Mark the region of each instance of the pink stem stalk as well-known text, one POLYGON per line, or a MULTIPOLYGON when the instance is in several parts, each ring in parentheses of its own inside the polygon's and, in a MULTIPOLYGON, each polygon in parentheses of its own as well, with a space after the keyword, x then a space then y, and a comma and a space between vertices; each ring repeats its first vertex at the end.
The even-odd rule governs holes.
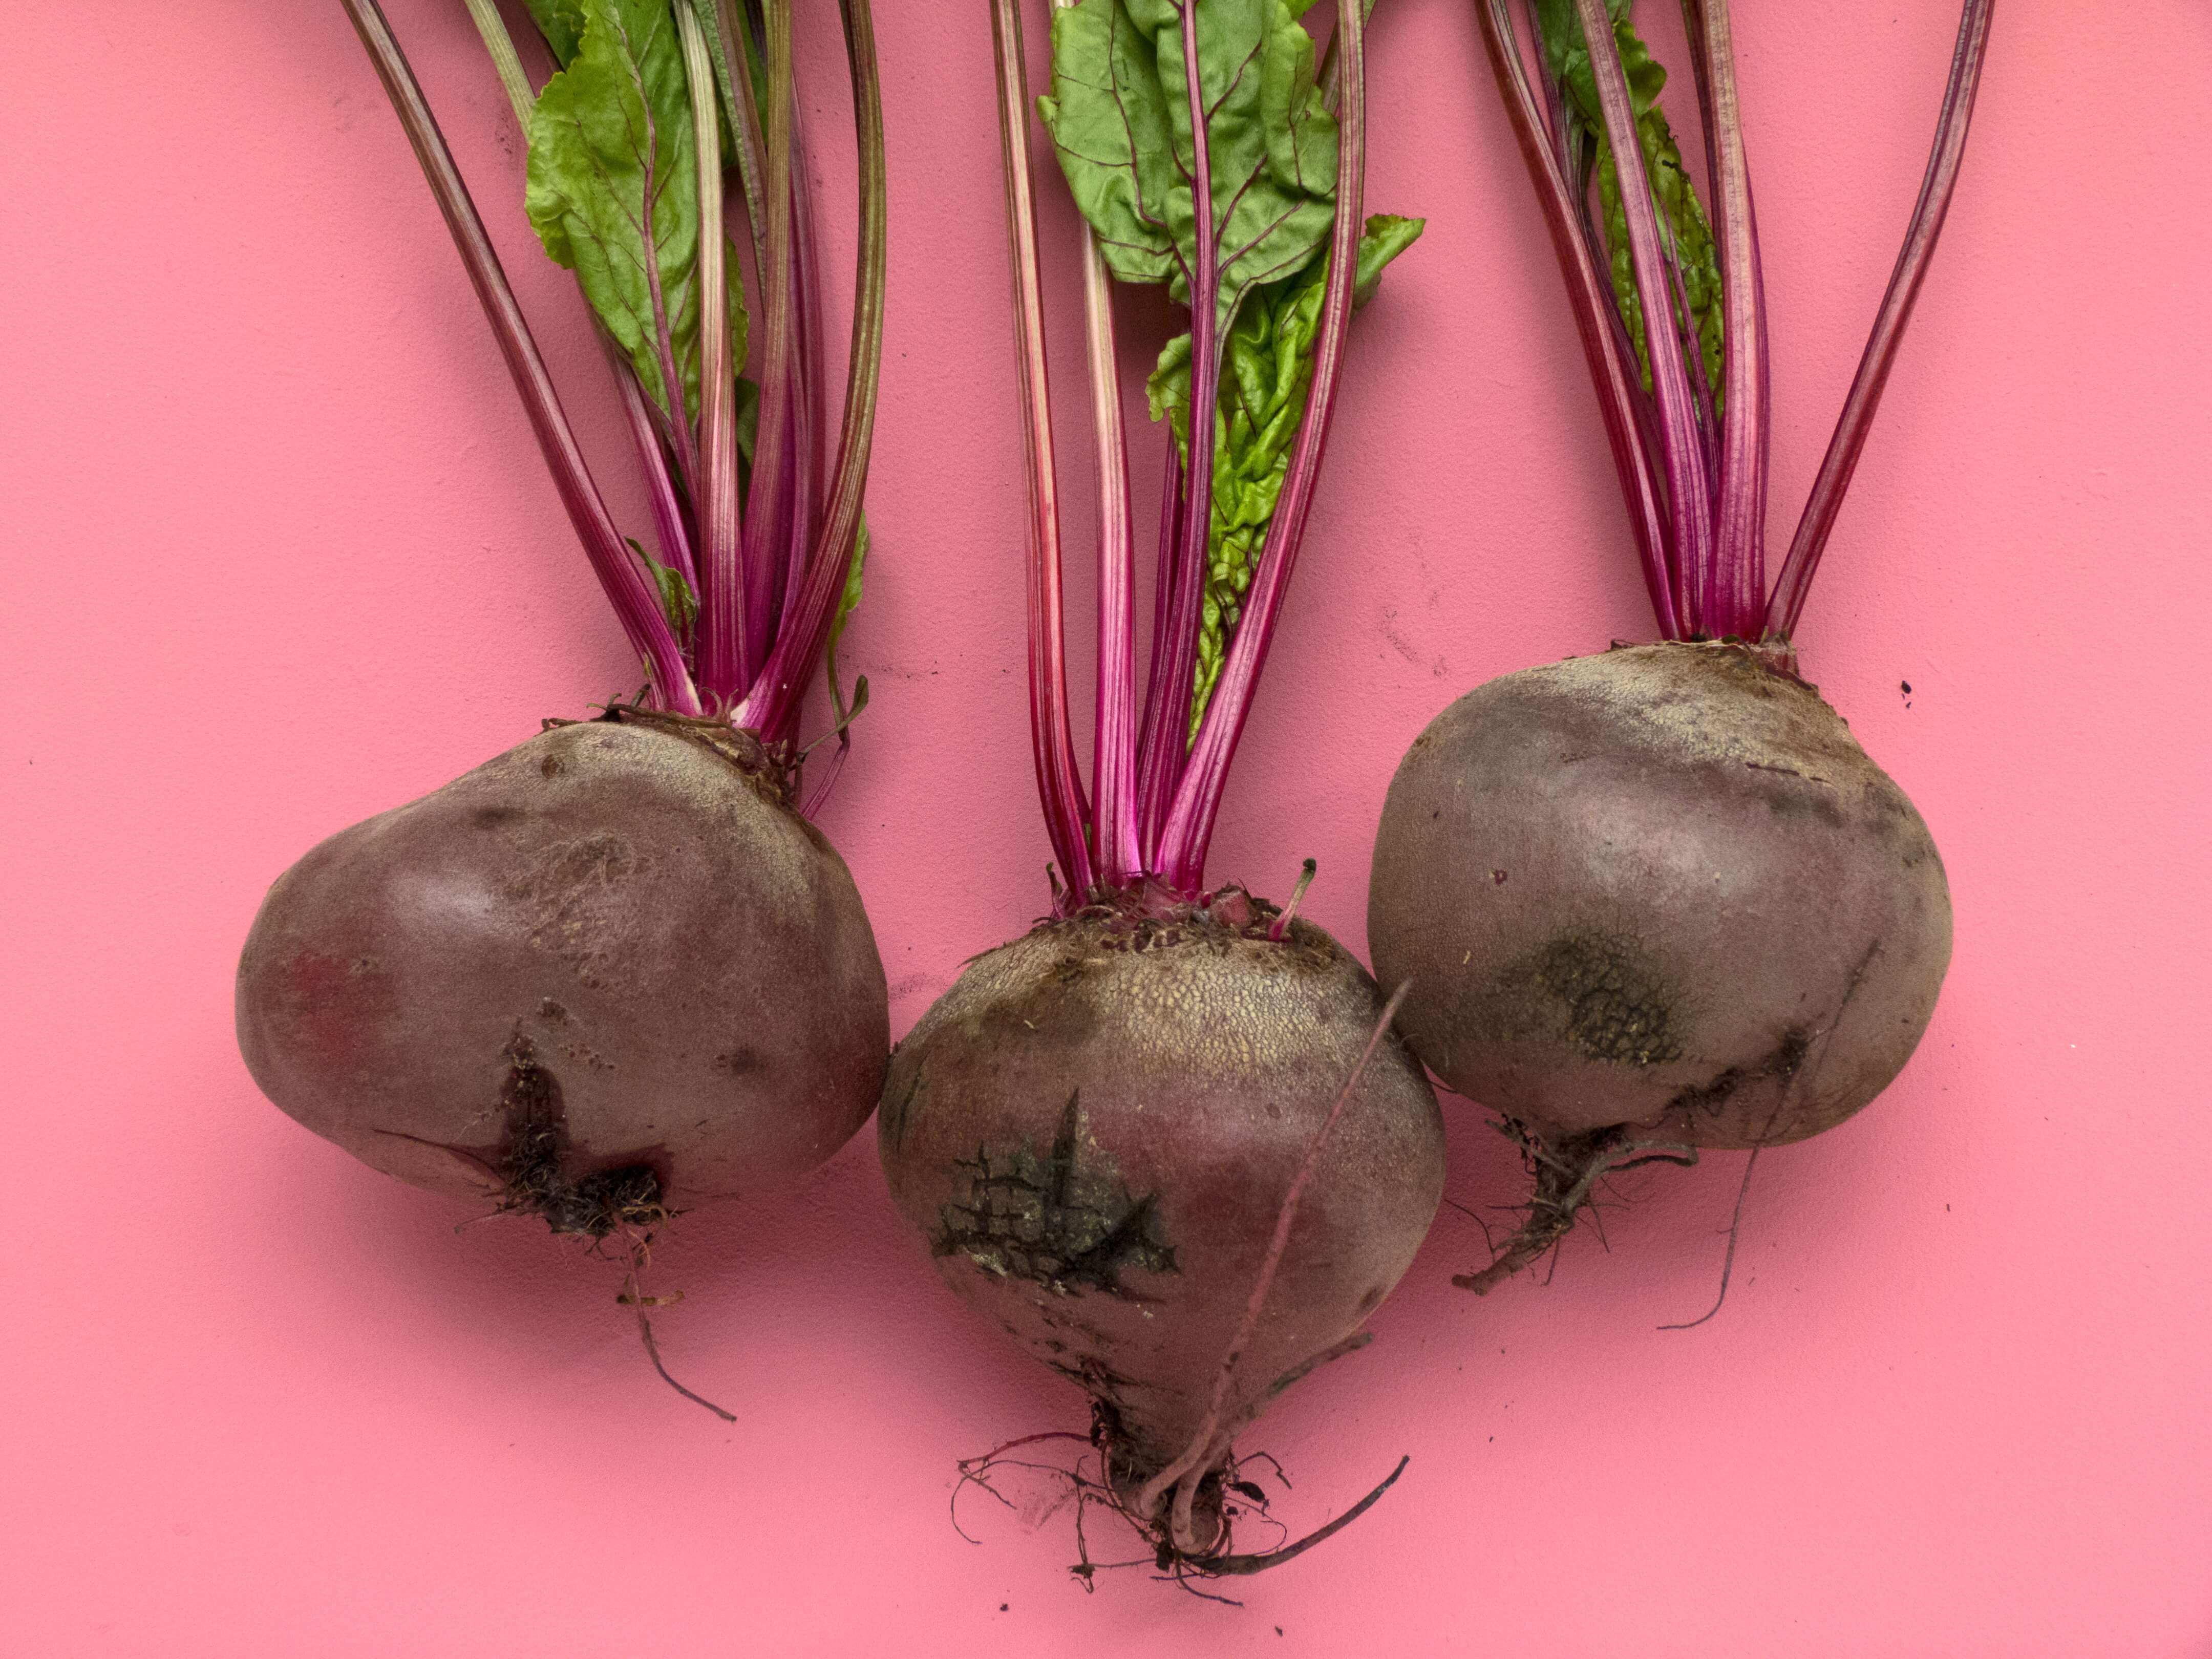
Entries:
POLYGON ((1724 392, 1713 554, 1720 577, 1713 593, 1715 632, 1754 639, 1763 625, 1769 424, 1767 318, 1735 65, 1728 0, 1685 0, 1692 44, 1698 54, 1700 101, 1712 111, 1707 124, 1713 213, 1723 286, 1724 392))
POLYGON ((1187 757, 1182 742, 1152 743, 1154 729, 1188 732, 1195 666, 1195 638, 1176 639, 1170 628, 1175 595, 1180 589, 1181 518, 1184 510, 1182 465, 1178 447, 1170 440, 1166 449, 1150 665, 1138 766, 1137 816, 1141 866, 1150 870, 1150 849, 1156 846, 1187 757))
MULTIPOLYGON (((1336 204, 1312 380, 1282 489, 1233 639, 1160 838, 1153 867, 1172 890, 1193 893, 1202 884, 1205 860, 1231 761, 1245 724, 1301 543, 1325 450, 1349 325, 1362 228, 1365 110, 1362 18, 1357 3, 1345 3, 1340 12, 1340 132, 1336 204)), ((1197 428, 1200 407, 1194 399, 1191 425, 1197 428)))
POLYGON ((879 387, 886 266, 886 185, 882 102, 869 0, 840 0, 854 99, 859 167, 859 236, 854 316, 842 417, 822 531, 765 665, 733 718, 779 742, 791 739, 811 678, 820 669, 827 635, 844 586, 860 526, 879 387))
POLYGON ((1098 508, 1098 631, 1094 766, 1096 854, 1098 880, 1118 888, 1141 874, 1142 857, 1136 809, 1136 742, 1133 542, 1129 477, 1109 275, 1103 254, 1086 224, 1084 229, 1086 336, 1092 402, 1098 508))
POLYGON ((731 699, 744 686, 751 664, 764 653, 764 641, 742 599, 747 586, 742 556, 738 510, 734 371, 727 323, 727 292, 722 229, 722 166, 718 99, 705 37, 690 9, 680 4, 674 10, 687 69, 695 124, 699 230, 696 264, 700 318, 700 412, 697 510, 700 565, 704 579, 697 671, 706 693, 720 702, 731 699))
POLYGON ((559 495, 634 650, 648 667, 658 701, 671 711, 696 714, 702 707, 678 641, 660 607, 658 593, 622 538, 592 477, 518 303, 422 92, 375 0, 343 0, 441 210, 504 356, 559 495))
POLYGON ((1943 223, 1961 167, 1972 108, 1988 44, 1994 0, 1966 0, 1928 169, 1895 268, 1826 456, 1766 609, 1766 634, 1784 641, 1795 634, 1813 580, 1868 434, 1943 223))
POLYGON ((1695 634, 1706 633, 1711 607, 1712 507, 1681 343, 1674 319, 1667 260, 1642 153, 1639 131, 1605 0, 1577 0, 1604 124, 1620 185, 1633 267, 1644 311, 1646 347, 1660 418, 1672 543, 1682 589, 1676 596, 1680 619, 1695 634))
MULTIPOLYGON (((766 112, 766 257, 758 274, 766 313, 758 422, 744 520, 742 560, 744 589, 731 601, 743 605, 764 636, 775 565, 786 557, 793 519, 789 478, 795 334, 793 234, 793 114, 791 0, 764 0, 768 84, 766 112)), ((757 660, 745 664, 747 677, 757 674, 762 665, 757 660)))
POLYGON ((1029 671, 1033 749, 1042 811, 1055 860, 1068 885, 1065 902, 1072 908, 1085 902, 1094 883, 1085 830, 1088 811, 1077 769, 1068 710, 1055 469, 1028 127, 1030 100, 1020 19, 1016 0, 993 0, 992 16, 1011 260, 1015 289, 1021 406, 1025 435, 1030 523, 1026 585, 1029 615, 1029 671))
MULTIPOLYGON (((1182 0, 1182 46, 1193 148, 1191 180, 1195 264, 1188 276, 1192 337, 1185 490, 1175 581, 1168 621, 1171 672, 1184 682, 1194 676, 1209 540, 1221 349, 1218 325, 1219 274, 1205 100, 1196 37, 1196 0, 1182 0)), ((1170 685, 1171 694, 1148 708, 1139 763, 1148 780, 1165 775, 1171 746, 1179 793, 1188 779, 1190 690, 1170 685)), ((1163 842, 1146 848, 1146 868, 1164 874, 1168 866, 1163 842)))
POLYGON ((682 574, 696 596, 700 585, 684 506, 678 494, 660 430, 629 356, 603 329, 599 335, 622 403, 647 489, 664 562, 682 574))
POLYGON ((1547 126, 1520 53, 1505 0, 1481 0, 1477 15, 1505 107, 1534 182, 1566 288, 1636 541, 1647 589, 1662 638, 1681 638, 1682 629, 1674 599, 1675 580, 1664 507, 1655 468, 1643 436, 1639 409, 1642 396, 1607 282, 1582 225, 1577 191, 1567 173, 1565 159, 1546 141, 1547 126))

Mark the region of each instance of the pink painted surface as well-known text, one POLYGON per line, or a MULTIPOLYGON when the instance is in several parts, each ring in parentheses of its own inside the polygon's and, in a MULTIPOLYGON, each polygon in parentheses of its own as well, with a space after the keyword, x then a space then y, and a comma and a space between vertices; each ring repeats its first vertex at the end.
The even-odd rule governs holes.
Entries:
MULTIPOLYGON (((1857 1121, 1762 1162, 1721 1316, 1669 1334, 1711 1303, 1740 1164, 1651 1175, 1535 1283, 1481 1301, 1445 1280, 1481 1237, 1447 1209, 1377 1340, 1290 1395, 1253 1441, 1288 1466, 1287 1520, 1317 1524, 1411 1453, 1401 1486, 1370 1516, 1293 1568, 1243 1585, 1241 1613, 1122 1571, 1085 1597, 1064 1513, 1032 1529, 986 1498, 947 1524, 954 1462, 1015 1433, 1083 1424, 1071 1389, 970 1326, 896 1227, 865 1137, 799 1190, 685 1219, 657 1262, 679 1374, 732 1407, 727 1430, 653 1382, 614 1304, 617 1275, 530 1227, 467 1213, 371 1174, 281 1117, 252 1088, 230 1035, 237 947, 267 883, 313 842, 629 684, 618 635, 592 586, 413 162, 335 3, 15 9, 5 155, 1 1001, 15 1219, 0 1371, 0 1653, 39 1656, 665 1652, 2124 1656, 2212 1655, 2212 1230, 2192 1182, 2212 1157, 2204 1045, 2211 776, 2202 635, 2212 589, 2212 24, 2195 0, 2006 0, 1946 241, 1837 538, 1802 642, 1837 705, 1934 826, 1958 909, 1957 961, 1929 1039, 1901 1082, 1857 1121)), ((1357 331, 1338 438, 1265 692, 1214 848, 1217 872, 1278 892, 1318 856, 1310 914, 1359 942, 1370 832, 1395 757, 1451 696, 1496 672, 1648 631, 1591 397, 1466 0, 1395 0, 1381 9, 1370 205, 1431 217, 1357 331)), ((853 631, 877 696, 824 818, 867 896, 904 1029, 970 954, 1022 927, 1044 902, 1020 686, 1020 477, 987 30, 972 4, 880 5, 893 158, 893 282, 869 599, 853 631)), ((1747 106, 1775 308, 1778 504, 1808 481, 1915 191, 1956 18, 1947 3, 1739 8, 1747 106)), ((611 477, 620 476, 614 414, 566 283, 520 229, 520 153, 505 104, 452 0, 397 0, 395 21, 611 477)), ((1455 1102, 1451 1194, 1472 1207, 1511 1196, 1509 1151, 1455 1102)), ((1049 210, 1066 419, 1079 419, 1071 218, 1049 210)), ((803 40, 819 133, 845 120, 826 7, 810 6, 803 40)))

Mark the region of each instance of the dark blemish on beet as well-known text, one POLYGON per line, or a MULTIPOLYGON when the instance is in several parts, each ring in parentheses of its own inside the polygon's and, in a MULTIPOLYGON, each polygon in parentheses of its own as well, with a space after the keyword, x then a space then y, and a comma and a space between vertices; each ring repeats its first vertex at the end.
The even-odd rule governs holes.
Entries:
POLYGON ((1565 1038, 1584 1059, 1601 1062, 1643 1066, 1678 1059, 1682 1050, 1673 1030, 1672 999, 1636 951, 1623 939, 1578 933, 1557 939, 1507 973, 1508 982, 1531 982, 1563 1013, 1565 1038))
POLYGON ((568 1018, 568 1012, 564 1006, 550 998, 542 1000, 538 1012, 541 1018, 555 1023, 564 1023, 568 1018))
POLYGON ((1772 1052, 1752 1067, 1727 1067, 1705 1085, 1687 1086, 1669 1100, 1669 1110, 1699 1111, 1716 1116, 1731 1097, 1746 1084, 1774 1080, 1787 1084, 1798 1073, 1810 1048, 1810 1037, 1805 1031, 1793 1028, 1785 1033, 1772 1052))
POLYGON ((570 1153, 563 1095, 558 1078, 539 1063, 535 1043, 518 1031, 503 1051, 509 1067, 501 1090, 501 1109, 507 1127, 497 1170, 506 1186, 501 1209, 540 1215, 555 1233, 576 1233, 602 1239, 623 1226, 653 1228, 666 1219, 664 1176, 640 1155, 572 1180, 568 1172, 570 1153))
POLYGON ((980 1146, 975 1158, 954 1161, 968 1176, 968 1203, 942 1206, 940 1231, 932 1243, 934 1255, 965 1255, 980 1270, 994 1276, 1026 1279, 1066 1294, 1091 1290, 1126 1300, 1142 1300, 1121 1281, 1127 1268, 1161 1273, 1179 1272, 1174 1249, 1162 1236, 1157 1194, 1134 1195, 1118 1179, 1112 1158, 1093 1147, 1085 1166, 1079 1091, 1070 1096, 1048 1158, 1040 1159, 1026 1146, 995 1156, 980 1146))
POLYGON ((471 815, 471 822, 476 828, 487 830, 497 828, 525 815, 520 808, 505 805, 490 805, 477 809, 471 815))
POLYGON ((550 778, 558 775, 565 770, 564 763, 557 756, 547 755, 541 763, 539 769, 542 775, 550 778))
POLYGON ((1492 869, 1492 877, 1494 884, 1502 885, 1508 880, 1508 872, 1501 869, 1492 869))
POLYGON ((743 1076, 760 1069, 762 1061, 757 1051, 750 1046, 741 1046, 734 1049, 717 1055, 713 1063, 715 1070, 733 1077, 743 1076))

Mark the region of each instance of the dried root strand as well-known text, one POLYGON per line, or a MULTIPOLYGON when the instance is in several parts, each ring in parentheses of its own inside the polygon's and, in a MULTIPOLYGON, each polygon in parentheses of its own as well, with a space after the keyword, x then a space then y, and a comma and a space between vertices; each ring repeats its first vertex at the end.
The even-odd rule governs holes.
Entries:
POLYGON ((1600 1182, 1611 1176, 1656 1162, 1689 1167, 1698 1163, 1698 1149, 1685 1143, 1631 1140, 1622 1127, 1555 1139, 1508 1118, 1498 1124, 1500 1131, 1516 1142, 1535 1181, 1524 1222, 1482 1269, 1454 1276, 1454 1285, 1482 1295, 1558 1246, 1574 1226, 1600 1182))

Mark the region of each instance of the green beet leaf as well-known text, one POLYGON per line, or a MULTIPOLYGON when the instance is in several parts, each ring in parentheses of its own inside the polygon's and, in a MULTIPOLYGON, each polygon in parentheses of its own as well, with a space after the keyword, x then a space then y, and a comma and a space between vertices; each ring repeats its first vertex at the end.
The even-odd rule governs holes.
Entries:
POLYGON ((542 92, 531 122, 526 210, 550 256, 571 270, 609 332, 629 356, 648 396, 675 424, 686 425, 697 404, 699 301, 696 272, 697 216, 695 137, 682 53, 665 0, 579 0, 584 27, 574 56, 542 92), (662 369, 665 355, 681 381, 672 396, 662 369))
POLYGON ((565 67, 575 55, 586 27, 585 0, 526 0, 526 7, 559 65, 565 67))
MULTIPOLYGON (((1717 409, 1721 401, 1723 352, 1722 283, 1711 229, 1658 100, 1668 78, 1633 29, 1629 15, 1630 0, 1607 0, 1617 45, 1637 118, 1640 146, 1662 235, 1674 247, 1707 383, 1717 409)), ((1596 157, 1596 182, 1611 283, 1648 392, 1650 386, 1646 322, 1636 283, 1617 166, 1607 143, 1593 70, 1574 0, 1536 0, 1537 25, 1547 64, 1565 91, 1571 118, 1596 157)))
MULTIPOLYGON (((1191 174, 1195 163, 1179 0, 1083 0, 1054 14, 1052 91, 1038 101, 1073 193, 1116 278, 1133 283, 1169 282, 1173 296, 1188 303, 1198 254, 1191 174)), ((1326 240, 1334 216, 1338 128, 1316 82, 1314 43, 1299 21, 1311 0, 1188 0, 1194 4, 1199 83, 1206 112, 1215 250, 1220 275, 1216 318, 1225 331, 1251 291, 1301 271, 1326 240)))
POLYGON ((837 726, 841 730, 865 708, 867 692, 865 676, 857 682, 848 710, 837 665, 837 648, 850 617, 862 599, 864 571, 871 542, 865 518, 858 525, 854 550, 826 643, 825 665, 837 726))
POLYGON ((635 538, 624 538, 629 546, 647 568, 655 584, 665 615, 680 641, 688 649, 696 622, 699 608, 696 592, 683 573, 654 559, 635 538))
MULTIPOLYGON (((1326 250, 1297 275, 1255 289, 1228 333, 1216 425, 1214 479, 1190 732, 1194 738, 1220 672, 1286 476, 1290 453, 1305 410, 1328 265, 1326 250)), ((1146 386, 1154 419, 1168 418, 1178 447, 1188 459, 1191 337, 1187 332, 1169 342, 1146 386)), ((1378 214, 1364 225, 1354 283, 1355 306, 1371 299, 1385 266, 1419 236, 1425 221, 1378 214)))

